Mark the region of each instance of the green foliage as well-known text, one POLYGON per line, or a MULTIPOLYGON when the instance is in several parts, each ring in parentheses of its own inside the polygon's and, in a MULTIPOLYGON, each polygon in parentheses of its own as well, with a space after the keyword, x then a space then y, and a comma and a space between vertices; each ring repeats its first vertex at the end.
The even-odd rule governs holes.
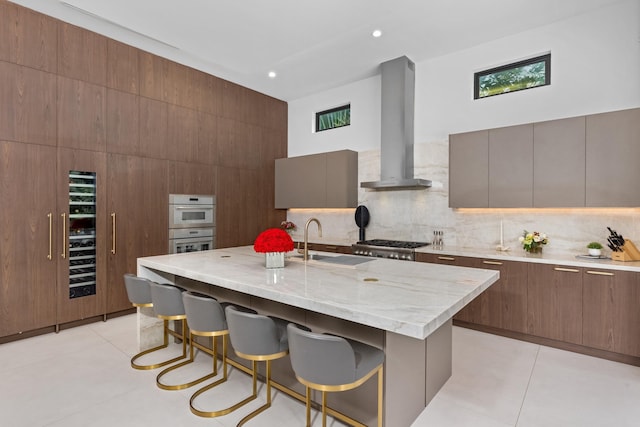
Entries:
POLYGON ((546 70, 546 65, 544 60, 536 63, 493 73, 479 77, 479 98, 539 86, 545 84, 546 70))
POLYGON ((590 242, 587 246, 587 248, 592 249, 602 249, 603 247, 600 243, 596 242, 590 242))
POLYGON ((327 130, 339 127, 350 125, 350 107, 344 109, 323 114, 320 115, 318 119, 318 127, 317 131, 327 130))

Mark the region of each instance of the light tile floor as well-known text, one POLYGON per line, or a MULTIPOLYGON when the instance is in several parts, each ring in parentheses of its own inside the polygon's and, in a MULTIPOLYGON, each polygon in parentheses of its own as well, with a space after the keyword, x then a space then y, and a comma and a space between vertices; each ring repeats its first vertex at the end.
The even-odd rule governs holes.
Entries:
MULTIPOLYGON (((154 386, 156 371, 137 371, 130 368, 129 359, 136 351, 135 314, 64 331, 0 345, 0 425, 14 427, 161 426, 234 426, 243 415, 264 403, 260 400, 222 418, 202 419, 190 413, 187 402, 193 390, 163 391, 154 386)), ((640 426, 640 368, 454 327, 454 374, 412 427, 567 427, 640 426)), ((304 406, 281 393, 274 392, 274 406, 246 425, 288 427, 304 426, 304 406)), ((215 391, 202 396, 201 405, 216 409, 239 398, 250 391, 250 378, 232 369, 224 395, 215 391)), ((210 366, 210 359, 203 355, 191 369, 202 372, 210 366)), ((314 427, 322 424, 314 413, 314 427)), ((337 427, 340 423, 331 421, 330 426, 337 427)))

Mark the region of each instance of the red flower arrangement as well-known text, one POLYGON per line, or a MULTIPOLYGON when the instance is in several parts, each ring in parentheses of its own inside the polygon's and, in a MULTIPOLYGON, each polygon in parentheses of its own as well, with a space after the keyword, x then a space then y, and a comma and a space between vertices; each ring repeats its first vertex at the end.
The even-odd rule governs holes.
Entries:
POLYGON ((294 244, 292 239, 287 232, 280 228, 270 228, 259 234, 254 243, 254 250, 259 253, 280 252, 287 252, 294 249, 294 244))

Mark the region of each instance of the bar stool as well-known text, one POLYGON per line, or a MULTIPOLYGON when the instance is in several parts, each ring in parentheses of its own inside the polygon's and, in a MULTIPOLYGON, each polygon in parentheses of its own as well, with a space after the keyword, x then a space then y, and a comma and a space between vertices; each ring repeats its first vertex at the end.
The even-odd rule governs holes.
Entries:
MULTIPOLYGON (((183 300, 189 327, 190 343, 213 357, 213 372, 197 381, 199 382, 217 376, 217 337, 222 337, 222 353, 223 371, 222 378, 197 390, 190 398, 190 409, 193 414, 203 417, 215 417, 231 412, 226 410, 216 411, 204 411, 197 409, 194 405, 195 399, 203 393, 226 381, 228 376, 227 339, 229 333, 224 308, 230 303, 219 303, 215 298, 192 292, 183 292, 183 300), (193 339, 194 335, 212 337, 212 350, 199 344, 193 339)), ((245 307, 237 306, 239 310, 250 313, 257 314, 254 310, 245 307)))
POLYGON ((294 372, 299 382, 306 386, 306 412, 307 426, 310 426, 311 389, 322 391, 322 413, 323 427, 326 427, 326 392, 334 392, 350 390, 359 387, 375 374, 378 373, 378 392, 377 423, 378 427, 382 427, 383 387, 383 374, 384 352, 378 348, 356 341, 333 335, 315 333, 303 330, 293 324, 287 326, 289 340, 291 361, 294 372))
MULTIPOLYGON (((153 307, 151 292, 151 285, 153 282, 147 279, 139 277, 133 274, 124 274, 124 281, 129 301, 135 307, 153 307)), ((131 365, 134 369, 143 370, 149 370, 164 366, 172 361, 158 363, 149 365, 143 365, 136 363, 137 359, 148 354, 167 347, 168 345, 168 338, 166 328, 167 324, 165 321, 164 342, 162 345, 151 348, 138 353, 131 358, 131 365)))
MULTIPOLYGON (((170 335, 178 339, 182 340, 182 354, 178 356, 153 365, 148 365, 147 369, 153 369, 173 363, 185 358, 187 354, 186 349, 186 343, 187 339, 186 332, 186 317, 182 300, 181 289, 172 285, 150 282, 151 297, 154 311, 157 317, 163 320, 163 344, 157 348, 168 348, 168 336, 170 335), (169 328, 169 320, 181 320, 181 333, 175 331, 169 328)), ((158 386, 163 387, 156 380, 158 386)))
POLYGON ((267 399, 266 403, 243 418, 236 426, 240 427, 248 421, 271 406, 271 361, 284 357, 288 354, 288 346, 286 326, 288 322, 277 318, 242 312, 235 307, 231 305, 225 308, 226 317, 228 323, 231 342, 237 355, 252 362, 252 395, 225 410, 228 413, 235 410, 249 402, 257 398, 257 361, 266 361, 266 379, 265 377, 267 399))

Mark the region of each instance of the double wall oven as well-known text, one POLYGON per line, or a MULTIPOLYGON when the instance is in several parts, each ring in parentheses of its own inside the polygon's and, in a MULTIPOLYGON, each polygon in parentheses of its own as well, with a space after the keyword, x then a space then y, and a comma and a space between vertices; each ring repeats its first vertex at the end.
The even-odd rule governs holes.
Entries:
POLYGON ((215 248, 216 230, 215 226, 216 214, 216 197, 211 195, 196 195, 170 194, 169 199, 169 253, 182 253, 209 250, 215 248))

